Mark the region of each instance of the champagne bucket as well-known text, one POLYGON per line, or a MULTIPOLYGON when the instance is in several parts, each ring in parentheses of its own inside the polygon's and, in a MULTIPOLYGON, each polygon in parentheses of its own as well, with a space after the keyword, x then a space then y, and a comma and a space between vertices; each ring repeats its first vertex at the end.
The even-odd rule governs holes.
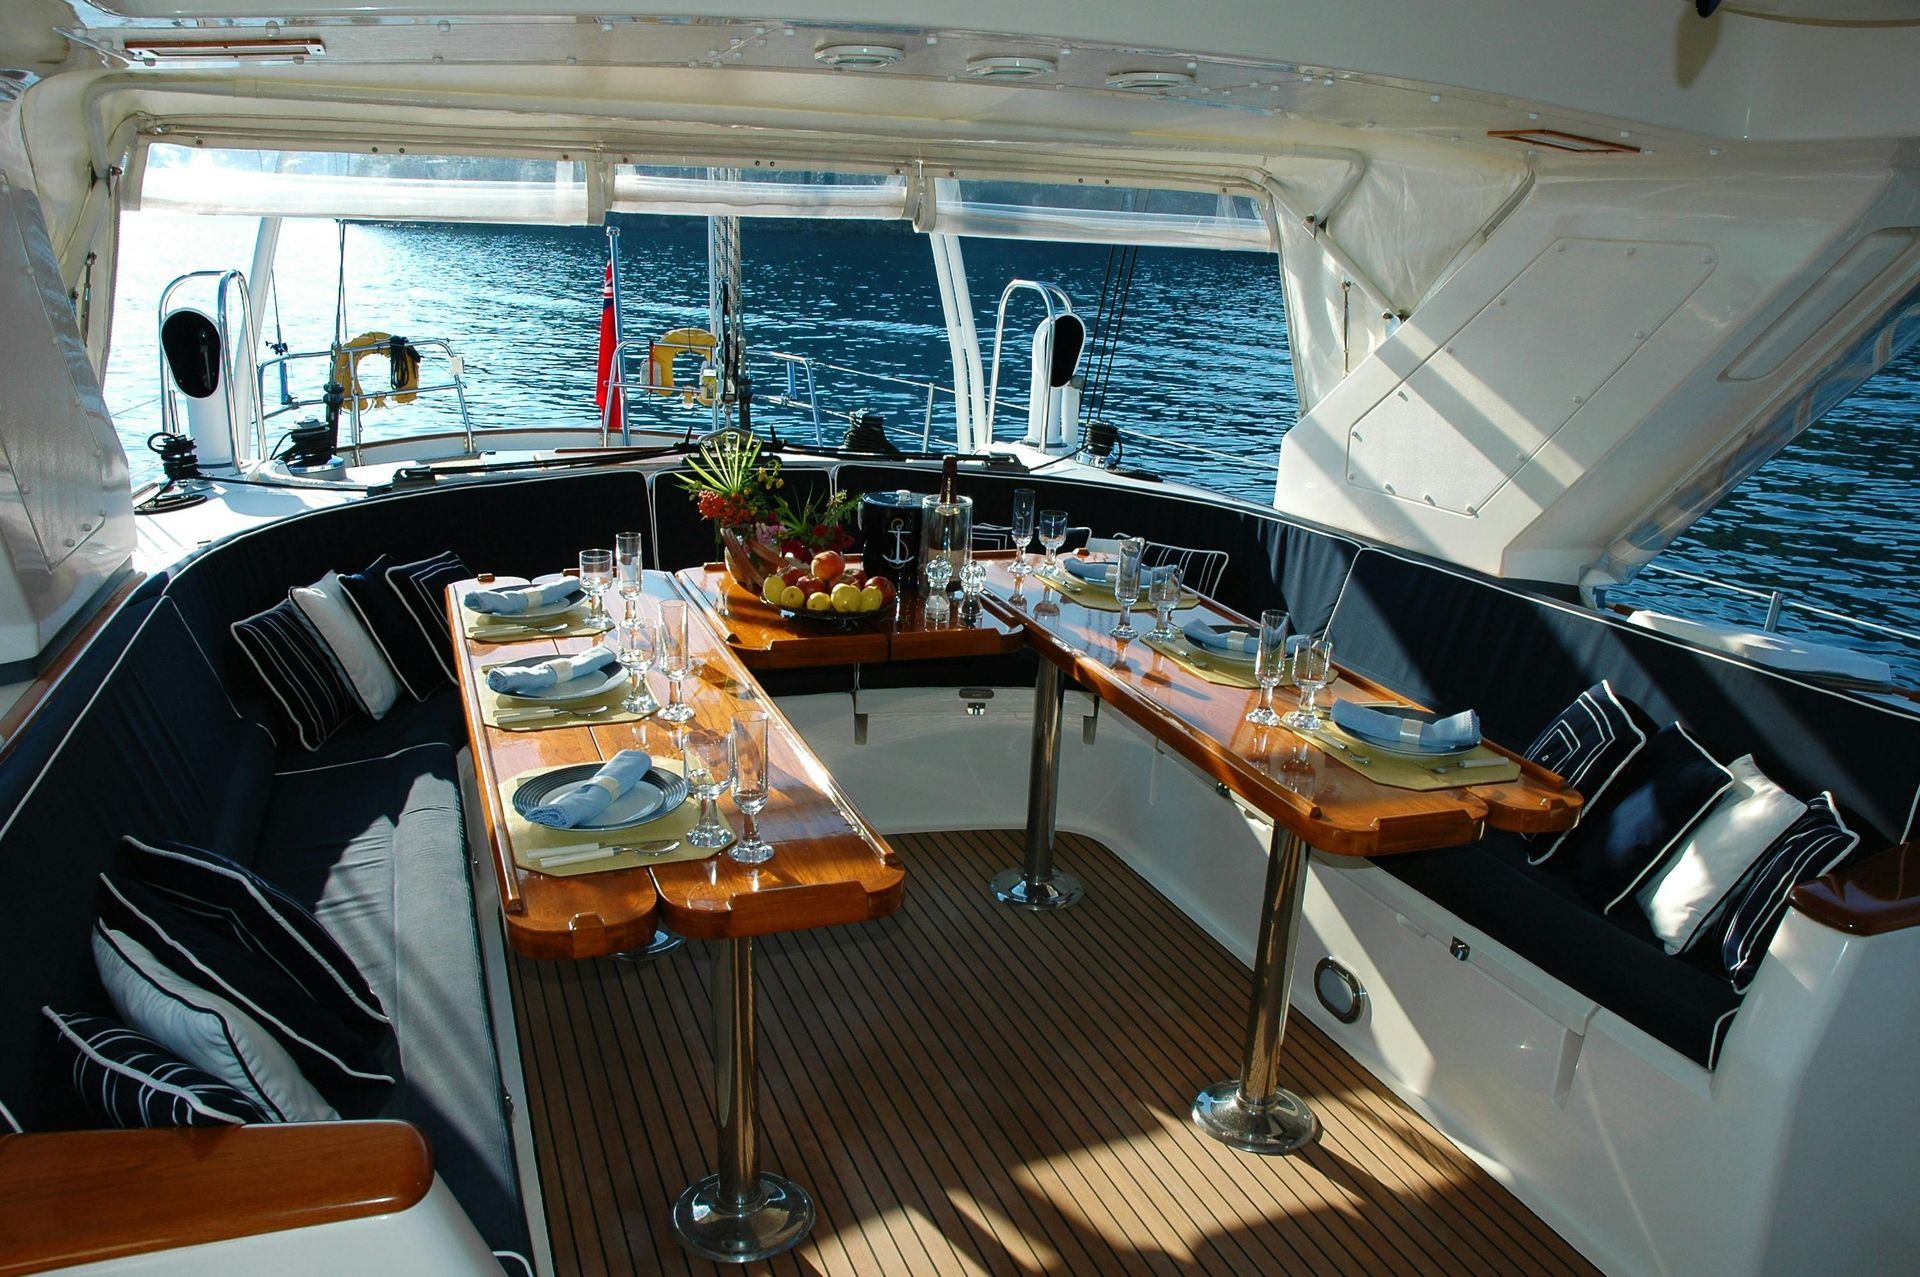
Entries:
POLYGON ((860 515, 862 568, 870 576, 877 574, 889 577, 900 592, 917 592, 920 584, 921 495, 904 490, 869 493, 862 499, 860 515))
POLYGON ((970 559, 973 515, 973 499, 965 496, 956 496, 951 502, 943 502, 936 496, 928 496, 922 499, 921 518, 920 574, 924 579, 927 566, 937 557, 945 558, 951 566, 950 583, 956 587, 962 570, 970 559))

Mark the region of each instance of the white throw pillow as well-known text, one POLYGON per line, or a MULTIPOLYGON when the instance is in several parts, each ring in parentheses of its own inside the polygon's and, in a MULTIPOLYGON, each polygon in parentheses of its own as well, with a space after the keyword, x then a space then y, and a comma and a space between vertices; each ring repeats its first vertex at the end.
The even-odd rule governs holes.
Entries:
POLYGON ((96 965, 110 999, 124 1024, 160 1043, 186 1061, 240 1091, 276 1120, 294 1121, 336 1120, 339 1116, 302 1073, 293 1059, 261 1025, 231 1002, 176 975, 141 944, 122 933, 97 923, 91 936, 96 965))
POLYGON ((360 620, 336 573, 331 571, 311 586, 291 589, 290 599, 317 631, 343 669, 367 715, 380 720, 394 705, 400 687, 383 653, 360 620))
POLYGON ((1666 865, 1636 894, 1639 904, 1670 955, 1687 949, 1755 861, 1806 811, 1806 804, 1792 797, 1766 777, 1749 754, 1728 765, 1735 782, 1682 842, 1666 865))

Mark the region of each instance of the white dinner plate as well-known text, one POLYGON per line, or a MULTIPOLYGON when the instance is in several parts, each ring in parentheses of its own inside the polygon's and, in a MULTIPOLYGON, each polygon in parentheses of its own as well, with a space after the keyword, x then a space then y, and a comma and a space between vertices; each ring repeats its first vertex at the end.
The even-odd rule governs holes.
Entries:
POLYGON ((610 667, 602 667, 536 692, 498 693, 504 700, 554 704, 587 700, 610 692, 628 681, 628 673, 616 664, 610 667))
MULTIPOLYGON (((568 828, 573 830, 596 832, 629 828, 664 817, 678 808, 688 795, 684 778, 653 768, 592 821, 568 828)), ((516 789, 512 798, 514 809, 523 817, 554 794, 584 782, 600 770, 600 763, 584 763, 529 778, 516 789)))

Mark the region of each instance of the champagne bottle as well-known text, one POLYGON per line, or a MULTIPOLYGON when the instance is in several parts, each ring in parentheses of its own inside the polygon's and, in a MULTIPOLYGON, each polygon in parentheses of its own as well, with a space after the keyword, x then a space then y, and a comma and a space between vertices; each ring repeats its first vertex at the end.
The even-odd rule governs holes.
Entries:
POLYGON ((944 505, 951 505, 955 500, 959 457, 954 454, 948 454, 943 457, 941 482, 939 494, 939 502, 944 505))

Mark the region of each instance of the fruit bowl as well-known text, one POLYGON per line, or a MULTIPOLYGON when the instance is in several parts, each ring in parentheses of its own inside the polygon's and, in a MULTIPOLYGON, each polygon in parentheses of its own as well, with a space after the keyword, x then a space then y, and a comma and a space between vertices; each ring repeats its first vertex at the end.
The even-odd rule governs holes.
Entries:
POLYGON ((895 601, 889 601, 876 609, 858 612, 838 612, 831 610, 811 610, 804 608, 777 607, 778 612, 785 617, 818 626, 838 626, 842 628, 850 628, 858 624, 879 619, 890 619, 897 610, 895 601))
POLYGON ((851 623, 894 613, 896 591, 889 580, 877 575, 869 579, 860 569, 850 567, 838 552, 824 552, 813 559, 810 569, 796 567, 777 575, 770 575, 763 584, 762 601, 786 616, 816 623, 851 623))

